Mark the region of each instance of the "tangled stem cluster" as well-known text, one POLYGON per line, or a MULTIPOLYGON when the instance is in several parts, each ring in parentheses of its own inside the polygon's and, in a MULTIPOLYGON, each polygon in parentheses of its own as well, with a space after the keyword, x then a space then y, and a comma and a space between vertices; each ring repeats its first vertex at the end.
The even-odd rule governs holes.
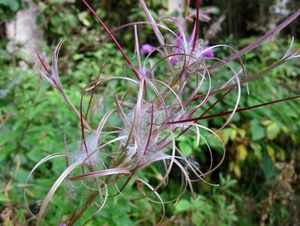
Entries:
POLYGON ((67 96, 59 79, 58 66, 58 54, 63 42, 59 43, 53 54, 51 68, 45 58, 35 50, 40 74, 53 87, 59 92, 66 102, 78 117, 82 136, 78 150, 50 155, 41 160, 32 170, 28 179, 40 165, 55 158, 68 158, 68 165, 52 186, 43 200, 38 214, 33 216, 40 222, 50 201, 58 188, 65 180, 78 181, 88 190, 90 194, 81 209, 77 210, 69 220, 68 224, 73 225, 81 216, 91 203, 95 203, 99 208, 98 213, 103 207, 107 199, 123 192, 129 182, 134 182, 141 195, 135 199, 146 198, 155 203, 161 203, 163 211, 165 202, 160 196, 158 190, 167 183, 171 171, 173 167, 180 168, 182 183, 177 197, 172 201, 176 203, 187 187, 193 192, 193 183, 200 180, 206 182, 205 177, 219 167, 225 157, 225 148, 218 132, 228 124, 235 113, 257 107, 291 99, 298 98, 299 96, 239 109, 239 104, 242 92, 242 85, 276 67, 288 61, 299 57, 298 50, 293 49, 293 42, 288 50, 282 58, 264 70, 248 76, 241 56, 255 48, 273 34, 281 30, 300 14, 298 10, 278 26, 256 41, 239 51, 227 45, 221 45, 208 46, 207 42, 199 38, 199 1, 197 1, 196 21, 192 35, 188 35, 179 19, 166 17, 157 22, 153 18, 144 1, 139 1, 145 13, 147 20, 128 24, 111 31, 97 15, 87 1, 83 1, 107 33, 107 38, 111 39, 122 54, 127 65, 130 70, 127 75, 118 75, 111 77, 101 76, 85 88, 82 93, 89 96, 89 103, 86 113, 83 113, 82 101, 78 111, 67 96), (99 112, 102 116, 95 129, 89 121, 89 111, 92 100, 103 93, 98 93, 101 86, 105 86, 113 80, 122 80, 128 89, 120 94, 118 90, 110 93, 114 103, 112 108, 104 112, 99 112), (194 137, 199 150, 206 151, 210 161, 208 170, 194 160, 185 156, 184 151, 179 149, 177 141, 184 133, 194 137), (118 42, 114 35, 118 30, 132 26, 134 35, 136 63, 131 60, 118 42), (149 44, 140 45, 138 31, 146 26, 151 27, 159 43, 156 47, 149 44), (150 184, 140 173, 153 165, 159 165, 163 174, 156 185, 150 184), (216 114, 210 114, 213 108, 228 95, 235 95, 235 103, 231 111, 226 111, 216 114), (204 119, 228 115, 226 122, 218 129, 210 129, 201 123, 204 119), (214 159, 214 154, 209 141, 211 137, 219 142, 223 148, 223 154, 218 159, 214 159), (224 59, 218 58, 217 53, 219 48, 227 48, 233 54, 224 59), (177 31, 171 30, 166 24, 176 24, 177 31), (239 63, 239 67, 233 67, 232 61, 239 63))

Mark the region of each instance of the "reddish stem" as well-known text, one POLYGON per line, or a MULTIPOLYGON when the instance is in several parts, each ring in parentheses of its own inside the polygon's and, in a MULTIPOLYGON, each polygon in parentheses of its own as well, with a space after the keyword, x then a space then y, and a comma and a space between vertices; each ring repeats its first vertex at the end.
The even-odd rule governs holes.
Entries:
POLYGON ((109 29, 106 25, 99 17, 93 9, 86 0, 82 0, 84 3, 95 17, 108 34, 115 44, 116 46, 122 54, 125 60, 129 66, 132 70, 133 72, 140 81, 140 76, 138 71, 135 68, 128 57, 119 43, 109 29))
POLYGON ((199 12, 200 4, 200 0, 196 0, 196 19, 195 24, 196 28, 195 26, 195 31, 193 39, 192 53, 193 52, 196 46, 199 30, 199 12))
POLYGON ((45 70, 46 71, 49 78, 51 77, 51 73, 45 64, 43 60, 36 49, 35 48, 33 49, 37 56, 39 60, 42 65, 42 66, 45 70))
MULTIPOLYGON (((222 116, 231 114, 234 111, 225 111, 227 112, 222 112, 217 114, 205 116, 202 116, 194 118, 187 119, 170 122, 167 124, 174 124, 190 122, 196 122, 200 120, 212 118, 222 116)), ((247 107, 239 108, 235 111, 236 113, 239 112, 246 111, 251 109, 258 108, 264 106, 273 104, 286 101, 293 100, 300 98, 300 95, 297 95, 297 96, 286 98, 269 102, 256 105, 247 107)))

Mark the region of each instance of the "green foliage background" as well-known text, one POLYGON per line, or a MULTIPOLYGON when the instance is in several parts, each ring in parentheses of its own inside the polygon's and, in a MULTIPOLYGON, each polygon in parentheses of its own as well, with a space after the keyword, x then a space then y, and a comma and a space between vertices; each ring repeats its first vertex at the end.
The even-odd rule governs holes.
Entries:
MULTIPOLYGON (((166 216, 161 225, 297 225, 300 221, 300 214, 297 210, 300 203, 300 176, 299 134, 300 130, 300 101, 291 101, 236 114, 232 122, 220 133, 227 148, 226 158, 219 170, 206 179, 210 182, 220 184, 216 187, 202 183, 196 184, 196 190, 201 194, 195 199, 191 198, 191 194, 187 191, 177 205, 167 205, 166 216)), ((0 203, 1 223, 5 225, 30 225, 35 224, 25 207, 23 192, 26 189, 30 200, 39 200, 30 203, 30 207, 35 213, 41 200, 64 167, 66 162, 58 160, 40 167, 27 188, 24 187, 25 180, 32 167, 42 158, 52 153, 64 150, 64 135, 68 136, 68 143, 76 142, 80 136, 77 119, 66 106, 56 91, 52 89, 32 70, 21 70, 11 64, 13 56, 21 61, 21 56, 8 54, 5 48, 7 40, 1 36, 0 47, 0 171, 0 203)), ((47 53, 63 38, 67 38, 67 43, 60 56, 60 65, 61 78, 67 93, 78 108, 81 89, 96 77, 101 65, 105 65, 102 70, 104 75, 122 74, 124 61, 111 42, 101 46, 103 31, 79 1, 67 0, 62 1, 50 0, 37 2, 40 13, 38 24, 44 34, 45 42, 41 45, 47 53)), ((241 107, 253 105, 298 94, 300 90, 299 75, 299 60, 284 65, 249 84, 250 95, 245 90, 241 102, 241 107)), ((155 225, 161 218, 161 207, 146 200, 130 201, 120 196, 109 200, 105 208, 86 225, 155 225)), ((57 192, 47 211, 44 225, 57 225, 67 219, 87 195, 85 191, 66 183, 57 192)), ((143 18, 143 14, 136 1, 91 1, 100 16, 104 18, 111 27, 123 24, 129 21, 143 18), (129 9, 124 14, 123 8, 129 9)), ((244 56, 249 74, 261 70, 280 58, 288 47, 289 35, 269 41, 256 50, 244 56)), ((201 150, 195 148, 195 141, 184 135, 177 144, 185 151, 185 155, 195 159, 205 166, 207 159, 201 150)), ((27 7, 16 0, 10 1, 0 0, 0 21, 9 21, 20 7, 27 7)), ((166 200, 175 196, 179 185, 175 172, 170 181, 170 185, 160 191, 166 200)), ((248 36, 237 39, 228 36, 223 43, 234 44, 238 49, 256 37, 248 36)), ((124 32, 117 36, 127 48, 127 52, 133 52, 133 44, 128 42, 131 38, 132 32, 124 32)), ((154 13, 166 7, 165 1, 150 0, 149 4, 154 13)), ((233 103, 234 99, 226 99, 212 113, 229 110, 233 103)), ((213 128, 217 127, 227 118, 223 117, 202 122, 213 128)), ((107 89, 124 89, 124 83, 111 83, 107 89)), ((96 209, 94 205, 84 216, 80 224, 84 223, 96 209)), ((126 191, 130 196, 135 194, 135 185, 130 185, 126 191)), ((153 168, 152 177, 158 181, 161 174, 153 168)), ((151 39, 146 32, 139 37, 144 41, 151 39)), ((218 54, 229 54, 224 51, 218 54)))

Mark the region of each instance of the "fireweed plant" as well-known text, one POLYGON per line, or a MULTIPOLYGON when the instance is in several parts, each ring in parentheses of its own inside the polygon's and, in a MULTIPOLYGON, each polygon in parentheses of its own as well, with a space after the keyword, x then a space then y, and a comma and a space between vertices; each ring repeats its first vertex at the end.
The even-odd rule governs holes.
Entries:
POLYGON ((126 197, 129 199, 137 199, 146 198, 155 203, 161 203, 164 218, 164 203, 177 202, 187 188, 193 193, 193 183, 197 181, 208 183, 204 178, 220 166, 225 157, 225 147, 217 133, 229 123, 235 113, 279 102, 295 99, 300 97, 296 96, 248 107, 238 108, 243 85, 288 61, 299 57, 299 50, 293 48, 293 40, 283 57, 265 69, 254 74, 247 75, 242 56, 256 47, 289 24, 299 16, 300 9, 297 10, 283 22, 263 36, 239 51, 229 46, 221 44, 209 46, 207 42, 199 38, 199 11, 200 1, 196 0, 196 11, 194 29, 189 35, 183 21, 173 17, 165 17, 158 21, 154 20, 144 1, 139 0, 146 16, 146 21, 140 21, 124 25, 114 30, 110 30, 98 16, 88 2, 83 0, 84 3, 107 33, 107 39, 111 39, 121 53, 126 63, 127 67, 123 75, 99 77, 83 89, 79 110, 77 110, 67 96, 59 78, 58 67, 58 56, 63 40, 58 44, 53 53, 51 67, 47 62, 46 57, 35 50, 37 58, 37 68, 43 78, 55 89, 59 92, 73 112, 77 115, 80 123, 81 139, 78 149, 50 155, 39 161, 30 172, 26 183, 39 166, 55 158, 65 158, 67 162, 67 167, 56 180, 43 200, 37 216, 28 208, 33 217, 40 223, 50 202, 59 186, 65 181, 71 182, 78 181, 87 190, 89 195, 82 206, 76 209, 66 224, 71 225, 76 223, 91 204, 97 205, 99 209, 95 214, 103 208, 107 199, 120 195, 125 196, 124 190, 128 184, 134 184, 140 195, 139 197, 126 197), (98 93, 100 87, 114 80, 122 80, 128 84, 124 93, 111 90, 110 96, 114 104, 112 108, 104 112, 100 109, 102 117, 97 120, 90 110, 94 99, 99 95, 108 95, 103 93, 98 93), (190 136, 195 136, 198 147, 202 142, 207 148, 199 148, 207 153, 210 158, 209 168, 205 169, 193 159, 185 156, 184 151, 177 146, 177 139, 184 134, 190 136), (159 194, 159 189, 167 184, 170 173, 173 167, 180 169, 182 182, 178 192, 178 196, 169 201, 162 200, 159 194), (115 37, 115 32, 128 27, 132 27, 135 43, 135 59, 130 59, 115 37), (139 44, 138 29, 150 25, 157 39, 158 45, 144 44, 139 44), (232 110, 215 114, 211 114, 215 106, 228 95, 235 95, 235 103, 232 110), (142 176, 141 172, 156 165, 163 175, 157 184, 152 184, 142 176), (211 129, 203 125, 202 120, 222 116, 228 116, 226 122, 218 129, 211 129), (210 139, 216 139, 222 147, 222 157, 216 158, 210 145, 210 139), (218 48, 226 48, 233 53, 224 59, 218 58, 216 53, 218 48), (83 95, 89 95, 88 105, 83 113, 83 95), (238 63, 240 67, 233 66, 232 62, 238 63), (172 30, 169 25, 176 26, 176 30, 172 30), (98 123, 94 126, 96 119, 98 123))

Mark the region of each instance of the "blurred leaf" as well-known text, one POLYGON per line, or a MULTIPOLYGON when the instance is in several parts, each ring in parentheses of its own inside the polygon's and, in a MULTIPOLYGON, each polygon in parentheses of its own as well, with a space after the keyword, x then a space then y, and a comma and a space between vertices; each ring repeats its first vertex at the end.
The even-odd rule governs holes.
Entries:
POLYGON ((11 152, 13 152, 15 147, 13 146, 8 146, 7 144, 6 148, 0 151, 0 162, 6 158, 11 152))
POLYGON ((29 173, 27 170, 21 168, 19 169, 14 172, 14 176, 15 180, 19 182, 24 183, 24 180, 25 182, 29 173))
POLYGON ((271 140, 272 140, 277 137, 278 133, 279 135, 280 130, 279 126, 275 122, 271 122, 273 123, 267 126, 267 137, 271 140))
POLYGON ((89 16, 88 12, 82 12, 78 14, 78 18, 80 22, 82 22, 85 26, 90 27, 91 25, 91 23, 88 19, 88 14, 89 16))
POLYGON ((56 27, 58 27, 61 23, 61 19, 59 15, 53 15, 55 16, 51 17, 51 24, 56 27))
POLYGON ((222 139, 225 145, 227 144, 229 140, 234 140, 236 136, 237 133, 235 129, 231 128, 224 128, 221 133, 222 137, 222 139))
POLYGON ((267 145, 266 149, 267 147, 267 152, 270 157, 274 163, 275 161, 275 151, 270 145, 267 145))
POLYGON ((180 142, 179 145, 179 147, 184 156, 187 157, 192 154, 193 150, 192 148, 188 143, 184 142, 180 142))
POLYGON ((262 158, 262 146, 261 148, 260 144, 252 142, 250 142, 250 145, 253 150, 254 150, 254 154, 258 159, 259 160, 263 159, 262 158))
POLYGON ((241 171, 238 165, 234 165, 234 169, 233 170, 236 176, 239 178, 241 177, 241 171))
POLYGON ((175 207, 176 212, 181 213, 179 212, 184 212, 190 210, 192 208, 191 203, 187 200, 183 199, 179 201, 175 207))
POLYGON ((286 159, 286 155, 284 150, 282 148, 278 148, 278 152, 277 152, 276 156, 279 160, 284 161, 286 159))
POLYGON ((239 178, 241 175, 241 171, 238 165, 239 164, 234 163, 236 162, 231 161, 229 164, 229 171, 233 172, 235 175, 235 176, 239 178))
POLYGON ((7 200, 7 199, 4 193, 0 193, 0 204, 2 202, 6 202, 7 200))
POLYGON ((243 129, 239 129, 237 130, 239 135, 240 135, 241 138, 245 138, 246 134, 246 131, 243 129))
POLYGON ((15 11, 17 11, 19 8, 19 1, 17 0, 0 0, 0 5, 4 5, 10 8, 10 10, 15 11))
POLYGON ((251 131, 251 135, 253 140, 258 140, 264 138, 265 134, 265 130, 264 127, 262 127, 260 123, 257 119, 253 119, 253 121, 252 119, 250 123, 251 129, 250 127, 251 131))
POLYGON ((246 147, 242 144, 241 144, 236 147, 237 153, 237 159, 241 161, 244 161, 246 158, 248 153, 246 147))
POLYGON ((275 168, 271 159, 268 155, 264 153, 263 156, 262 162, 261 163, 261 167, 265 176, 266 180, 269 180, 273 178, 278 172, 279 171, 275 168))

